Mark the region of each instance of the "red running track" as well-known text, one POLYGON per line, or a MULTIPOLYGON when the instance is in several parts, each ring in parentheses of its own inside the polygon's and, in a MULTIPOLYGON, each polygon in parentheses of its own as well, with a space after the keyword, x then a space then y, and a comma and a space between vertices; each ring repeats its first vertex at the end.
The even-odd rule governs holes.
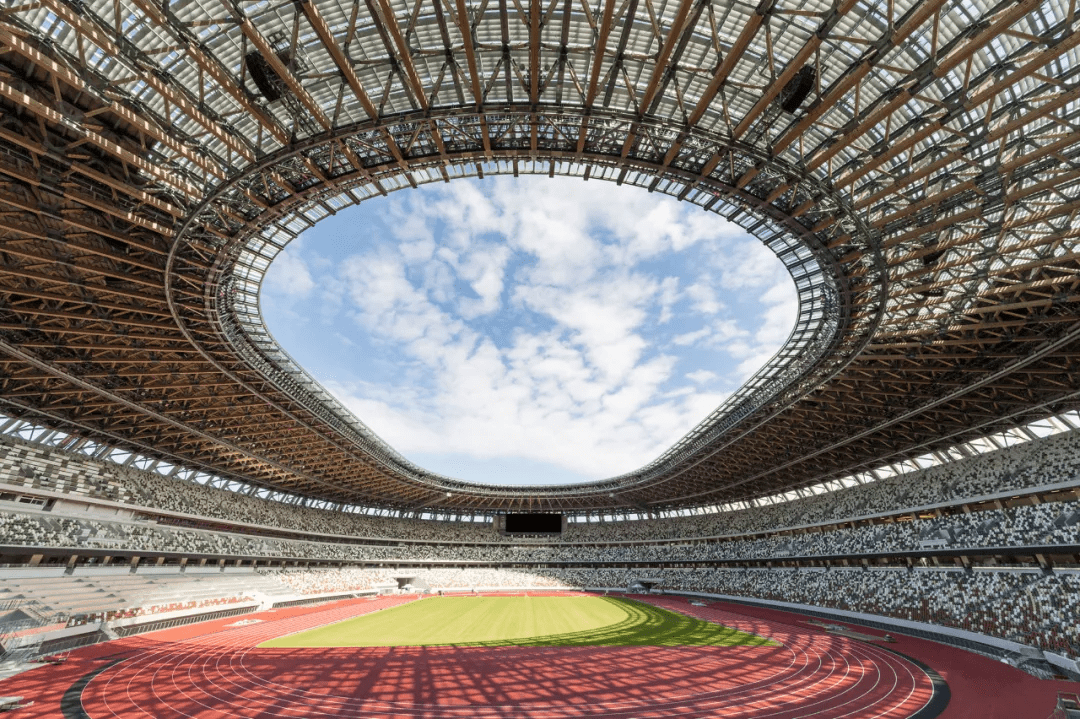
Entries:
MULTIPOLYGON (((244 616, 262 622, 235 628, 236 618, 165 630, 76 651, 64 665, 41 667, 0 683, 0 695, 23 695, 37 704, 12 714, 14 719, 63 719, 62 700, 75 682, 93 671, 100 671, 82 694, 83 707, 92 719, 162 719, 176 717, 268 719, 302 717, 468 719, 536 719, 694 717, 740 717, 858 719, 913 717, 930 697, 930 682, 917 665, 870 643, 829 636, 794 613, 719 603, 699 609, 683 599, 651 598, 659 605, 780 640, 784 647, 700 648, 619 647, 569 648, 384 648, 309 650, 255 649, 265 639, 395 605, 411 598, 391 597, 375 600, 348 600, 321 607, 290 608, 244 616)), ((1058 690, 1076 691, 1076 683, 1037 680, 1007 665, 929 641, 900 636, 895 648, 935 667, 948 681, 953 697, 940 719, 1046 719, 1058 690)))
POLYGON ((696 608, 682 599, 653 598, 656 604, 779 640, 780 647, 424 647, 321 649, 256 649, 267 639, 398 604, 410 598, 396 597, 374 601, 352 600, 319 607, 295 608, 246 616, 262 622, 233 628, 234 618, 129 638, 75 652, 65 666, 40 668, 0 683, 0 695, 22 694, 38 703, 15 714, 15 719, 60 718, 60 698, 73 682, 90 672, 100 670, 82 692, 82 705, 91 719, 162 719, 176 717, 264 719, 305 717, 453 719, 574 719, 578 717, 607 717, 611 719, 655 719, 661 717, 757 717, 773 719, 900 719, 913 716, 931 699, 932 682, 918 665, 875 645, 828 635, 811 625, 745 613, 730 604, 696 608))
POLYGON ((84 708, 95 719, 169 715, 263 719, 300 716, 465 718, 552 718, 595 717, 649 719, 656 717, 768 717, 775 719, 810 717, 909 717, 930 698, 931 683, 915 665, 875 647, 815 633, 786 630, 780 636, 768 622, 714 610, 712 618, 737 629, 772 636, 785 644, 780 647, 464 647, 252 650, 252 646, 273 637, 338 619, 343 610, 333 610, 160 647, 150 648, 94 678, 83 695, 84 708))
MULTIPOLYGON (((1080 693, 1080 684, 1062 680, 1041 680, 1004 663, 945 644, 895 633, 896 643, 888 646, 933 667, 949 685, 951 696, 950 702, 938 719, 1047 719, 1053 710, 1058 692, 1080 693)), ((809 621, 822 621, 781 610, 718 602, 715 606, 776 622, 804 625, 809 621)), ((885 632, 854 625, 846 625, 861 633, 881 637, 885 632)), ((830 624, 845 624, 830 620, 830 624)))

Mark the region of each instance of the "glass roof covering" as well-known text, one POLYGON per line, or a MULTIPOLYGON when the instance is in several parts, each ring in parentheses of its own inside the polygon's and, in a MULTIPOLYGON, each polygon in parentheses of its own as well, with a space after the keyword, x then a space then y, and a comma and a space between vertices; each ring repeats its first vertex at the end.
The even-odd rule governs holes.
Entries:
MULTIPOLYGON (((828 454, 837 468, 864 466, 883 446, 866 443, 861 458, 840 452, 865 434, 889 442, 887 428, 908 418, 928 418, 905 441, 918 445, 944 421, 925 413, 969 394, 1004 377, 1007 357, 1031 367, 1071 341, 1080 178, 1078 34, 1074 4, 1057 0, 717 1, 699 0, 321 0, 237 2, 232 0, 44 0, 8 8, 0 26, 9 71, 0 81, 0 97, 57 136, 15 142, 8 153, 17 163, 46 156, 74 180, 56 195, 115 224, 116 242, 168 243, 163 298, 175 327, 217 370, 284 414, 324 423, 359 449, 366 501, 425 503, 453 490, 479 503, 501 492, 481 493, 410 466, 312 383, 265 334, 255 302, 261 272, 292 234, 343 206, 401 188, 483 172, 582 175, 648 187, 734 218, 776 250, 797 278, 804 313, 788 347, 721 411, 633 479, 564 491, 582 497, 636 486, 631 504, 708 502, 812 481, 816 457, 828 454), (754 431, 791 409, 775 426, 802 427, 821 404, 797 404, 815 393, 871 419, 831 445, 806 423, 806 452, 759 470, 716 453, 736 441, 732 429, 754 414, 754 431), (914 358, 943 362, 944 346, 961 347, 966 369, 942 365, 910 388, 922 366, 886 365, 914 358), (894 416, 864 403, 885 382, 909 383, 880 393, 906 399, 894 416), (252 368, 289 398, 271 402, 243 372, 252 368), (1019 343, 996 356, 989 347, 1038 339, 1060 343, 1036 351, 1019 343), (202 303, 186 300, 188 280, 208 289, 202 303), (384 482, 411 488, 403 499, 384 482)), ((262 464, 275 487, 290 470, 315 493, 344 485, 281 454, 271 458, 234 444, 262 464)), ((68 207, 49 216, 56 222, 79 223, 68 207)), ((205 422, 194 434, 222 443, 205 422)), ((1025 398, 1045 411, 1049 399, 1025 398)), ((532 501, 515 487, 514 501, 532 501)))

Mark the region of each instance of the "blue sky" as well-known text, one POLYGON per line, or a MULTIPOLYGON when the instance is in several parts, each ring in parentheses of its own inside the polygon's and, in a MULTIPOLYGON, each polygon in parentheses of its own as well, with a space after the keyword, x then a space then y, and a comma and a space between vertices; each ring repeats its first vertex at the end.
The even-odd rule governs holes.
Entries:
POLYGON ((791 278, 772 253, 738 227, 686 203, 640 189, 581 179, 492 177, 421 187, 370 201, 325 220, 288 246, 269 268, 260 299, 263 316, 276 339, 314 377, 396 450, 428 470, 470 481, 513 484, 553 484, 600 479, 631 471, 653 460, 711 412, 782 345, 793 325, 798 302, 791 278))

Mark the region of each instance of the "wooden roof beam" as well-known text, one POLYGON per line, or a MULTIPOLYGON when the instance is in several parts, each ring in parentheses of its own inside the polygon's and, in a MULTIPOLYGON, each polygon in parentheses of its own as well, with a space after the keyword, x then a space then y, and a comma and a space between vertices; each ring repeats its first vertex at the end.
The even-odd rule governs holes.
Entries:
POLYGON ((0 79, 0 96, 47 122, 67 130, 84 138, 97 148, 128 164, 141 170, 154 177, 163 184, 169 186, 193 199, 200 197, 202 192, 189 182, 179 179, 176 175, 137 155, 117 142, 106 138, 98 133, 36 100, 29 95, 0 79))
MULTIPOLYGON (((936 172, 952 164, 965 161, 963 154, 958 152, 948 152, 938 160, 916 171, 908 173, 874 194, 855 202, 855 208, 861 210, 905 187, 931 176, 936 172)), ((1050 156, 1066 148, 1080 143, 1080 139, 1073 135, 1064 135, 1057 140, 1026 153, 1016 155, 1013 159, 1001 164, 996 170, 1006 177, 1023 166, 1043 157, 1050 156)), ((957 183, 939 196, 950 196, 957 193, 956 187, 962 183, 957 183)), ((901 216, 906 210, 901 210, 893 214, 901 216)))
POLYGON ((842 18, 856 6, 858 0, 842 0, 837 7, 823 21, 818 30, 809 37, 804 45, 795 55, 784 70, 766 87, 762 95, 734 129, 732 136, 736 139, 740 138, 781 92, 787 84, 810 59, 842 18))
MULTIPOLYGON (((773 151, 779 153, 789 146, 795 139, 816 123, 825 112, 833 107, 875 67, 879 60, 886 56, 889 50, 901 42, 946 5, 949 0, 923 0, 920 6, 900 25, 894 28, 888 39, 886 46, 877 51, 867 54, 856 67, 844 73, 834 85, 826 91, 825 95, 819 98, 796 124, 788 129, 773 145, 773 151)), ((1021 0, 1017 8, 1024 8, 1017 17, 1029 12, 1031 6, 1037 4, 1038 0, 1021 0)))
POLYGON ((422 111, 427 111, 429 107, 424 85, 417 73, 410 49, 406 43, 392 10, 386 0, 369 0, 369 4, 373 9, 372 20, 386 29, 393 42, 393 46, 388 46, 387 51, 396 59, 403 69, 411 91, 422 111))
MULTIPOLYGON (((207 173, 223 180, 228 175, 217 163, 204 156, 194 152, 186 145, 178 141, 170 134, 144 116, 131 110, 117 101, 113 99, 109 105, 110 111, 119 118, 186 159, 207 173)), ((62 80, 68 85, 78 91, 83 91, 85 82, 78 74, 44 54, 0 24, 0 43, 30 62, 62 80)))
MULTIPOLYGON (((585 115, 582 119, 577 146, 577 151, 580 155, 584 150, 589 122, 588 114, 594 105, 599 88, 599 83, 607 49, 607 44, 614 25, 614 12, 616 8, 617 0, 604 0, 604 5, 594 51, 592 55, 589 84, 585 99, 585 115)), ((458 0, 459 4, 463 4, 465 0, 458 0)))
POLYGON ((252 102, 248 94, 237 82, 217 58, 211 56, 194 37, 179 33, 173 22, 168 19, 162 11, 164 4, 160 7, 151 0, 130 0, 160 28, 169 33, 184 47, 189 57, 247 112, 265 130, 281 144, 288 144, 290 137, 288 132, 274 118, 252 102))
MULTIPOLYGON (((809 169, 815 169, 823 164, 879 123, 888 115, 917 96, 919 90, 914 76, 897 84, 904 89, 891 100, 842 135, 839 141, 812 154, 807 164, 809 169)), ((981 92, 965 102, 965 108, 970 110, 984 103, 1062 54, 1075 47, 1080 41, 1080 33, 1074 32, 1065 40, 1035 55, 1021 67, 1000 80, 996 80, 981 92)), ((1006 14, 935 65, 932 74, 941 79, 956 66, 972 55, 980 48, 998 36, 1003 26, 1011 25, 1026 13, 1019 8, 1006 14)))
MULTIPOLYGON (((252 151, 241 141, 223 129, 221 124, 206 116, 186 94, 182 89, 175 88, 153 72, 147 72, 142 68, 158 66, 150 59, 143 56, 141 66, 132 67, 136 76, 177 108, 181 110, 232 151, 250 161, 255 160, 252 151)), ((122 50, 117 43, 79 11, 71 7, 61 0, 41 0, 43 5, 47 7, 62 20, 104 51, 116 57, 126 57, 127 53, 122 50)))
POLYGON ((272 46, 234 0, 220 0, 221 3, 238 22, 243 33, 256 48, 273 70, 286 84, 288 88, 321 128, 326 131, 332 129, 332 125, 322 109, 286 65, 280 59, 272 46))
MULTIPOLYGON (((129 245, 154 255, 162 256, 166 253, 160 248, 139 240, 130 234, 125 235, 107 228, 81 221, 71 213, 60 215, 46 210, 33 201, 0 191, 0 201, 25 212, 41 215, 55 221, 67 224, 80 231, 96 235, 129 245)), ((136 267, 158 273, 163 272, 163 268, 142 261, 134 257, 106 252, 99 250, 95 251, 88 247, 80 246, 80 248, 114 261, 126 263, 136 267)), ((43 235, 39 238, 66 245, 66 238, 56 238, 43 235)))
MULTIPOLYGON (((661 44, 651 77, 646 87, 639 106, 639 117, 643 118, 652 111, 654 103, 659 101, 658 92, 673 71, 673 64, 677 61, 676 48, 681 49, 684 45, 706 3, 696 0, 680 0, 679 6, 673 19, 667 35, 661 44), (696 11, 691 17, 691 12, 696 7, 696 11)), ((633 125, 623 145, 622 156, 627 156, 635 143, 639 126, 633 125)), ((775 0, 765 0, 765 2, 772 2, 775 0)))
POLYGON ((62 164, 66 164, 72 172, 83 175, 132 197, 150 206, 176 217, 182 217, 185 213, 182 209, 142 189, 85 165, 45 146, 43 143, 0 127, 0 138, 24 149, 40 157, 47 157, 62 164))
POLYGON ((93 325, 93 327, 83 327, 82 331, 92 334, 96 333, 107 332, 110 325, 118 325, 153 329, 167 332, 171 331, 173 325, 169 323, 156 323, 121 317, 111 317, 104 318, 62 310, 54 310, 31 306, 23 305, 18 307, 18 314, 76 321, 93 325))
POLYGON ((12 287, 0 285, 0 295, 13 295, 47 301, 60 302, 68 304, 98 307, 115 312, 128 313, 164 318, 172 316, 168 311, 155 310, 140 306, 122 304, 103 300, 97 297, 86 298, 75 295, 54 293, 25 287, 12 287))
POLYGON ((319 12, 314 0, 299 0, 299 5, 312 28, 318 36, 326 51, 334 62, 367 115, 372 121, 378 121, 379 117, 378 111, 363 87, 351 63, 345 53, 343 48, 337 41, 319 12))
POLYGON ((163 236, 172 234, 172 227, 163 225, 125 208, 114 200, 106 202, 91 195, 76 191, 69 187, 58 186, 56 178, 32 175, 27 170, 11 166, 0 160, 0 173, 14 179, 35 187, 42 192, 77 203, 133 225, 138 226, 163 236))
MULTIPOLYGON (((422 111, 428 112, 430 108, 424 87, 418 75, 408 46, 386 0, 365 0, 372 12, 372 20, 382 32, 379 33, 389 56, 403 68, 410 92, 415 98, 422 111)), ((415 181, 400 149, 385 126, 381 126, 384 139, 395 158, 415 187, 415 181)), ((444 164, 447 164, 445 144, 434 120, 426 119, 428 130, 444 164)))
POLYGON ((719 64, 709 84, 703 92, 697 104, 688 119, 688 125, 694 127, 702 118, 715 97, 739 61, 774 7, 776 0, 761 0, 751 16, 743 27, 728 53, 719 64))

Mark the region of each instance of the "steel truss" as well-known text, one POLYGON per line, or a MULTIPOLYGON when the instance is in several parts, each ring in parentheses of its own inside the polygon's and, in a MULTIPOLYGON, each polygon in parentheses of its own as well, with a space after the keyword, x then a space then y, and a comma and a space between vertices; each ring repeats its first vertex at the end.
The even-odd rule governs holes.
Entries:
POLYGON ((3 411, 249 482, 335 501, 438 512, 660 510, 769 495, 1080 406, 1080 246, 1079 54, 1075 2, 936 0, 761 2, 662 0, 371 0, 274 3, 32 0, 0 11, 0 397, 3 411), (346 206, 400 189, 463 176, 522 173, 575 176, 630 184, 677 197, 734 220, 773 249, 793 274, 801 302, 796 328, 782 352, 727 403, 662 457, 636 472, 594 484, 560 487, 485 487, 435 475, 404 460, 324 392, 271 340, 258 314, 257 289, 269 261, 300 231, 346 206))

